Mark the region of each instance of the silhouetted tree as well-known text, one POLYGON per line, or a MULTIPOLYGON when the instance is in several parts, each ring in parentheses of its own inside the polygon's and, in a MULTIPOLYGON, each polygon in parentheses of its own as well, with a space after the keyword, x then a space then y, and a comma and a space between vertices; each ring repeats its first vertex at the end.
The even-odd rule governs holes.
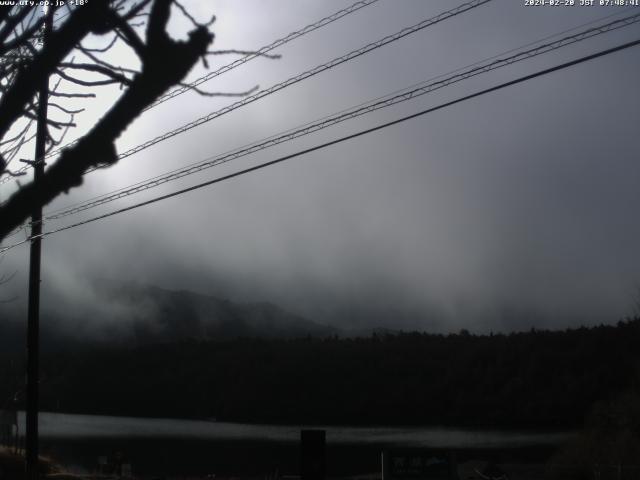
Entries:
MULTIPOLYGON (((408 333, 362 338, 304 337, 288 340, 265 340, 242 338, 228 342, 191 340, 170 344, 155 343, 135 348, 66 343, 45 354, 43 372, 50 380, 42 384, 42 408, 69 412, 168 417, 215 417, 221 420, 286 423, 415 424, 564 428, 580 426, 595 402, 606 400, 631 389, 637 392, 640 352, 637 347, 640 330, 640 318, 616 325, 558 331, 539 330, 507 335, 439 335, 408 333)), ((0 399, 14 394, 2 383, 0 367, 0 399)), ((5 375, 17 377, 19 364, 5 375)))
POLYGON ((44 15, 39 7, 24 6, 0 7, 0 169, 0 175, 17 175, 10 163, 22 146, 31 139, 28 132, 37 112, 38 88, 47 78, 52 77, 51 107, 68 116, 64 121, 48 120, 47 144, 50 150, 62 141, 59 134, 57 139, 50 129, 62 131, 74 125, 73 115, 79 112, 65 107, 62 102, 69 98, 92 97, 93 93, 85 89, 108 84, 119 84, 123 90, 120 97, 86 134, 62 150, 47 169, 41 181, 22 185, 0 208, 0 240, 28 219, 35 206, 44 206, 62 193, 81 184, 86 170, 112 165, 118 160, 114 142, 135 119, 162 94, 182 80, 200 58, 204 58, 213 36, 206 25, 198 24, 177 0, 91 0, 73 8, 68 7, 68 13, 63 22, 49 33, 43 46, 39 47, 45 15, 53 15, 53 9, 44 15), (185 41, 174 40, 166 32, 173 5, 195 25, 185 41), (138 57, 139 69, 130 69, 110 63, 104 54, 118 42, 125 44, 138 57), (105 48, 89 48, 82 43, 92 36, 106 36, 109 42, 105 48), (60 88, 61 84, 72 84, 83 90, 71 92, 60 88))

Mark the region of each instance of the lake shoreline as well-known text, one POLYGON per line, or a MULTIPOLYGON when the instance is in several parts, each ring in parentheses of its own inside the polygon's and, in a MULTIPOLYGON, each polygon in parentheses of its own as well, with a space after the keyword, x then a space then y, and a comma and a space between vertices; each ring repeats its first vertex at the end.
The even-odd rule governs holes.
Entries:
MULTIPOLYGON (((235 476, 264 476, 277 469, 281 474, 295 475, 299 472, 300 450, 300 430, 311 426, 305 425, 266 425, 172 419, 75 415, 41 412, 40 417, 41 453, 55 459, 72 473, 91 474, 96 472, 101 459, 118 457, 130 465, 135 476, 193 476, 222 475, 235 476)), ((337 477, 356 476, 380 470, 381 451, 390 448, 446 449, 455 451, 460 462, 490 460, 513 464, 535 464, 542 467, 557 448, 571 438, 573 432, 509 431, 483 431, 458 428, 321 426, 326 431, 327 475, 337 477)), ((22 424, 25 418, 22 412, 18 418, 22 424)))
MULTIPOLYGON (((223 441, 213 442, 184 441, 174 442, 155 439, 99 440, 82 440, 74 441, 66 439, 62 441, 47 442, 43 444, 43 450, 70 471, 79 474, 90 474, 96 471, 99 457, 112 455, 120 451, 126 462, 131 464, 135 477, 178 477, 182 476, 203 477, 210 475, 236 477, 264 476, 277 470, 281 475, 298 475, 300 454, 298 445, 290 442, 223 441)), ((381 471, 381 452, 393 445, 333 445, 329 443, 326 451, 328 477, 352 477, 381 471)), ((480 463, 494 461, 501 464, 544 466, 555 451, 555 446, 532 446, 531 447, 454 449, 459 464, 480 463)))
MULTIPOLYGON (((40 412, 39 419, 40 436, 45 437, 183 437, 209 439, 290 441, 298 442, 301 429, 323 429, 339 443, 373 443, 442 446, 478 446, 488 444, 493 447, 506 445, 521 446, 540 444, 555 444, 564 441, 573 435, 575 431, 556 429, 483 429, 452 426, 340 425, 246 423, 188 419, 71 414, 47 412, 40 412)), ((19 422, 24 426, 25 414, 19 411, 19 422)))

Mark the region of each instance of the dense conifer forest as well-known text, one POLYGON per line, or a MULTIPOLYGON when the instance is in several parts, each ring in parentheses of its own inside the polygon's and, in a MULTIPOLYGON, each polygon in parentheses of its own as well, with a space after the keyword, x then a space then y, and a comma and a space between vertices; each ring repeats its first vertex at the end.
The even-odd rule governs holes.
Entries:
MULTIPOLYGON (((596 403, 638 388, 640 357, 640 317, 609 326, 553 331, 532 330, 524 333, 474 335, 464 330, 456 334, 384 333, 365 338, 313 338, 286 340, 240 338, 223 342, 194 340, 134 347, 69 344, 63 349, 46 352, 42 361, 42 409, 50 411, 140 416, 203 418, 241 422, 391 425, 447 425, 488 427, 572 428, 580 425, 596 403)), ((4 353, 0 375, 0 395, 5 407, 24 402, 20 389, 23 373, 22 357, 4 353)))

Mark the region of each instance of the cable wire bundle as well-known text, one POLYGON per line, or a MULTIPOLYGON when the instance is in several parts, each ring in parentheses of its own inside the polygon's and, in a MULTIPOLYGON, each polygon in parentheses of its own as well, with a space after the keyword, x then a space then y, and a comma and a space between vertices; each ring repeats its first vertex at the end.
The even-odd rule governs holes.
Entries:
POLYGON ((377 101, 372 101, 329 116, 297 128, 282 133, 262 141, 258 141, 248 145, 185 167, 92 199, 67 209, 59 210, 46 216, 45 220, 55 220, 156 187, 163 184, 248 155, 270 147, 308 135, 345 121, 416 98, 452 84, 547 53, 578 42, 640 22, 640 13, 598 26, 558 40, 538 46, 511 56, 468 69, 450 76, 377 101))
POLYGON ((20 242, 0 248, 0 254, 32 240, 71 229, 155 203, 243 175, 319 150, 408 121, 462 102, 521 83, 601 57, 639 45, 640 39, 630 42, 589 55, 509 81, 419 112, 346 136, 288 155, 221 177, 211 180, 174 192, 117 210, 49 231, 36 236, 32 236, 20 242))

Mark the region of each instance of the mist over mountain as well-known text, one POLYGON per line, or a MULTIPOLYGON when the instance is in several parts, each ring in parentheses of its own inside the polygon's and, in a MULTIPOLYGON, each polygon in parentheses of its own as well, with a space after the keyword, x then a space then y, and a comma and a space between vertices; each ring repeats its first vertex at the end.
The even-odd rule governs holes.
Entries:
MULTIPOLYGON (((270 339, 280 338, 325 337, 340 332, 336 328, 310 321, 268 302, 242 303, 184 290, 178 291, 167 290, 155 286, 136 284, 122 284, 101 280, 93 283, 88 290, 93 296, 75 304, 64 299, 57 302, 46 301, 41 316, 42 348, 55 348, 70 342, 90 342, 141 345, 152 343, 164 343, 190 339, 209 340, 229 340, 242 337, 270 339)), ((0 348, 7 351, 14 351, 23 348, 25 331, 26 307, 17 303, 0 305, 0 348)))
MULTIPOLYGON (((393 309, 382 309, 369 317, 367 322, 353 325, 352 320, 358 317, 356 304, 350 309, 339 308, 331 316, 292 313, 286 306, 288 302, 251 301, 251 295, 232 295, 224 289, 220 295, 202 293, 183 288, 160 287, 140 282, 120 281, 109 279, 68 279, 60 276, 56 283, 49 283, 43 293, 41 304, 41 347, 46 350, 64 348, 71 343, 81 343, 137 346, 158 343, 168 343, 190 339, 224 341, 240 338, 285 339, 303 338, 309 336, 319 338, 337 335, 344 337, 367 337, 373 334, 394 334, 404 331, 424 331, 434 333, 454 333, 461 331, 457 322, 447 323, 435 313, 422 322, 421 315, 409 316, 393 309)), ((495 311, 490 321, 482 316, 464 316, 475 326, 467 330, 477 333, 526 331, 537 325, 589 325, 594 323, 592 319, 565 315, 548 315, 536 310, 504 308, 495 311), (492 324, 513 326, 511 328, 488 328, 492 324)), ((0 350, 15 353, 25 350, 27 308, 26 298, 21 297, 14 301, 0 304, 0 350)), ((613 315, 601 318, 601 323, 610 323, 621 319, 613 315)), ((202 290, 219 291, 202 284, 202 290)))

